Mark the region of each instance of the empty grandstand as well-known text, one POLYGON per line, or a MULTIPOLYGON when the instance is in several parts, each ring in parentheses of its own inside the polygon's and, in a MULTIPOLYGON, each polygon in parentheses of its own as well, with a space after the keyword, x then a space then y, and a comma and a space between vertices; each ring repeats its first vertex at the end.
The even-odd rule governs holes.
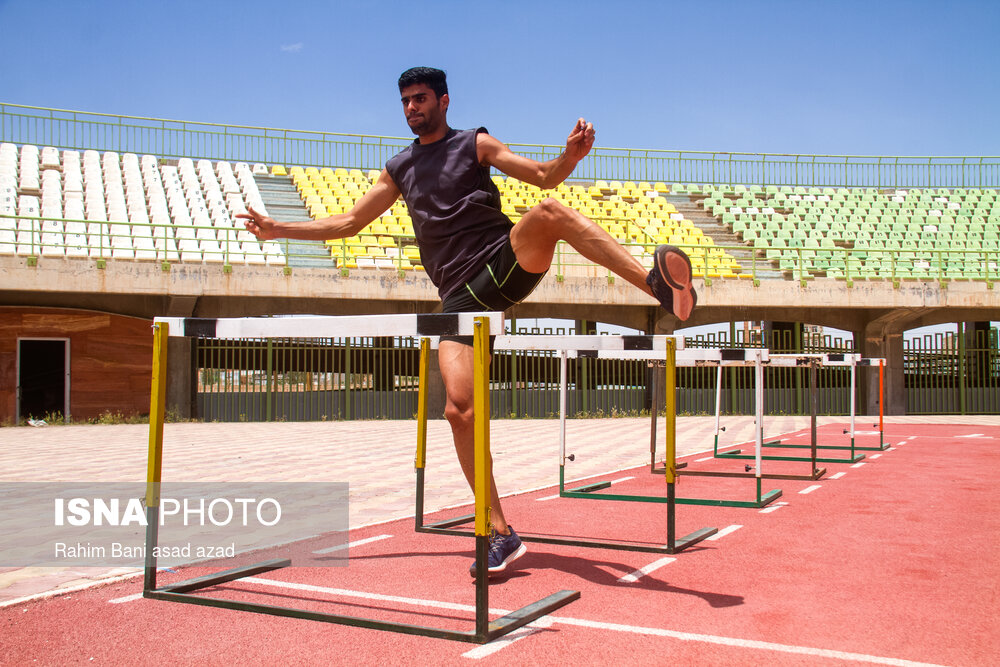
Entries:
MULTIPOLYGON (((42 410, 87 418, 105 411, 143 412, 148 395, 148 338, 140 323, 159 315, 216 316, 327 313, 421 312, 434 309, 438 297, 423 271, 406 205, 400 200, 357 237, 318 243, 258 240, 233 221, 250 206, 281 219, 319 218, 349 209, 378 176, 382 164, 407 140, 228 126, 0 105, 0 313, 3 317, 0 419, 12 421, 42 410), (24 392, 31 365, 58 347, 65 369, 61 386, 24 392), (58 341, 32 358, 22 342, 58 341)), ((593 218, 647 265, 657 243, 683 246, 692 258, 701 299, 691 324, 743 321, 775 322, 770 329, 792 331, 788 323, 821 324, 851 331, 853 348, 867 356, 889 358, 889 411, 900 413, 915 406, 912 378, 904 373, 903 331, 923 325, 961 321, 984 338, 965 347, 984 350, 973 363, 983 411, 998 410, 998 359, 988 323, 1000 315, 1000 301, 994 288, 1000 266, 1000 161, 996 158, 926 158, 701 154, 596 148, 567 183, 548 191, 495 175, 505 211, 514 221, 545 197, 553 197, 593 218)), ((649 332, 672 332, 677 324, 644 296, 562 246, 547 280, 511 315, 618 324, 649 332)), ((198 414, 198 375, 205 361, 196 343, 172 355, 185 368, 172 388, 173 402, 181 414, 198 414)), ((534 158, 558 153, 557 147, 513 146, 534 158)), ((805 349, 801 334, 783 344, 790 349, 805 349)))

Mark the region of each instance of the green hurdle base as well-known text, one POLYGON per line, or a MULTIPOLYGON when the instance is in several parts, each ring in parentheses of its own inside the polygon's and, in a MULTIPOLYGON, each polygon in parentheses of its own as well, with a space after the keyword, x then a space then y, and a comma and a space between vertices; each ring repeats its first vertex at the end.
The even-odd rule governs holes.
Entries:
MULTIPOLYGON (((685 504, 675 497, 674 484, 667 484, 667 496, 624 496, 608 494, 593 494, 592 491, 610 487, 610 482, 601 482, 588 485, 566 492, 563 481, 564 469, 560 466, 560 497, 611 500, 626 500, 667 504, 667 539, 665 544, 653 544, 611 539, 590 539, 579 537, 564 537, 519 531, 518 535, 522 541, 580 547, 655 553, 673 554, 678 553, 717 533, 716 527, 703 528, 680 538, 675 537, 675 504, 685 504), (579 489, 591 489, 586 492, 579 489)), ((463 515, 428 524, 424 523, 424 478, 423 469, 417 469, 417 476, 415 530, 419 532, 460 536, 475 536, 471 530, 457 527, 474 521, 474 515, 463 515)))

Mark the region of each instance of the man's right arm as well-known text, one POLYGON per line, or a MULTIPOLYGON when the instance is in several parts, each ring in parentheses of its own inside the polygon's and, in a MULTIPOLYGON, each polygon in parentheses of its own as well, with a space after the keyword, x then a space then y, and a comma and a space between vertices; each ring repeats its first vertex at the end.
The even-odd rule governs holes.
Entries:
POLYGON ((237 219, 242 219, 247 230, 261 240, 284 238, 307 240, 324 240, 344 238, 354 236, 370 223, 387 211, 400 196, 400 192, 386 170, 383 169, 377 181, 356 203, 349 212, 321 219, 297 222, 279 222, 250 208, 248 213, 235 215, 237 219))

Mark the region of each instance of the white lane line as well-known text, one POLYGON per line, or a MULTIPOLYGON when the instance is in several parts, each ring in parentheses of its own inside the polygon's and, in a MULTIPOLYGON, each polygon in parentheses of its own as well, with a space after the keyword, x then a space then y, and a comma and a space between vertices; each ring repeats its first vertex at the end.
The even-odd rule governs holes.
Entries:
POLYGON ((847 473, 842 471, 831 475, 829 479, 833 480, 843 478, 846 474, 847 473))
POLYGON ((676 559, 672 557, 664 557, 653 562, 642 568, 620 578, 617 582, 624 583, 634 583, 644 576, 651 573, 663 566, 675 561, 676 559))
POLYGON ((376 536, 330 547, 314 551, 311 553, 318 554, 325 554, 352 548, 366 544, 390 538, 392 537, 392 535, 385 534, 376 536))
POLYGON ((696 459, 694 462, 700 463, 712 460, 716 457, 712 456, 708 456, 710 457, 699 458, 701 459, 696 459))
POLYGON ((876 454, 873 454, 868 457, 873 460, 879 458, 883 455, 880 453, 876 454))
POLYGON ((142 593, 134 594, 118 598, 107 601, 112 604, 118 604, 125 603, 137 600, 142 599, 143 595, 142 593))
POLYGON ((634 476, 628 476, 621 478, 617 479, 610 482, 611 484, 615 484, 626 481, 631 480, 635 478, 634 476))
POLYGON ((975 434, 970 434, 954 436, 957 438, 981 438, 985 437, 985 434, 977 433, 975 434))
POLYGON ((462 657, 473 659, 482 659, 490 656, 515 642, 537 633, 541 629, 551 627, 553 621, 548 617, 543 617, 502 637, 487 644, 479 646, 462 654, 462 657))
POLYGON ((823 485, 812 485, 803 489, 798 492, 800 494, 808 494, 818 489, 823 485))
POLYGON ((788 505, 789 503, 783 501, 779 502, 776 502, 763 509, 759 510, 759 513, 770 513, 776 511, 782 507, 788 505))
POLYGON ((862 461, 857 463, 856 463, 851 466, 853 468, 859 468, 865 465, 866 462, 862 461))
MULTIPOLYGON (((559 624, 633 634, 666 637, 680 640, 751 649, 893 666, 898 667, 942 667, 931 663, 924 663, 901 659, 811 647, 791 645, 748 639, 684 632, 660 628, 644 627, 558 616, 546 616, 550 624, 559 624)), ((475 606, 471 605, 387 595, 285 582, 257 577, 248 577, 238 581, 255 583, 282 588, 330 594, 336 596, 401 603, 413 606, 475 613, 475 606)), ((510 614, 509 610, 490 608, 490 614, 500 616, 510 614)))
POLYGON ((730 534, 743 527, 740 525, 730 525, 725 528, 720 530, 716 533, 706 539, 706 541, 713 541, 718 540, 725 536, 730 534))
POLYGON ((817 657, 901 667, 940 667, 929 663, 922 663, 901 659, 810 647, 790 645, 756 640, 683 632, 657 628, 652 628, 555 616, 550 618, 554 623, 612 631, 653 636, 667 637, 684 641, 692 641, 727 646, 817 657))
MULTIPOLYGON (((561 497, 559 493, 551 495, 542 497, 536 499, 536 501, 544 501, 553 500, 561 497)), ((626 481, 630 480, 635 479, 634 475, 625 477, 610 481, 611 485, 626 481)))

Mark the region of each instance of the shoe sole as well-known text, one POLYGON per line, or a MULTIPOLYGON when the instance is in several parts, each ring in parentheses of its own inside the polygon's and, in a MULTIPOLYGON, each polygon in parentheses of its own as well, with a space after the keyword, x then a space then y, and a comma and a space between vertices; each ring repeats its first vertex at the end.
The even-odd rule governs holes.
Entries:
POLYGON ((525 554, 527 550, 526 546, 522 543, 515 552, 510 555, 497 567, 488 569, 488 574, 495 574, 504 571, 508 565, 518 559, 525 554))
MULTIPOLYGON (((517 550, 507 557, 500 565, 493 568, 488 568, 487 572, 487 576, 499 573, 504 571, 508 565, 518 559, 525 554, 527 550, 526 546, 522 543, 517 550)), ((470 569, 470 575, 475 578, 475 573, 470 569)))
POLYGON ((697 296, 692 286, 693 279, 691 263, 686 254, 677 247, 666 245, 663 252, 657 253, 656 260, 658 270, 672 291, 673 301, 672 312, 683 322, 689 318, 697 302, 697 296))

